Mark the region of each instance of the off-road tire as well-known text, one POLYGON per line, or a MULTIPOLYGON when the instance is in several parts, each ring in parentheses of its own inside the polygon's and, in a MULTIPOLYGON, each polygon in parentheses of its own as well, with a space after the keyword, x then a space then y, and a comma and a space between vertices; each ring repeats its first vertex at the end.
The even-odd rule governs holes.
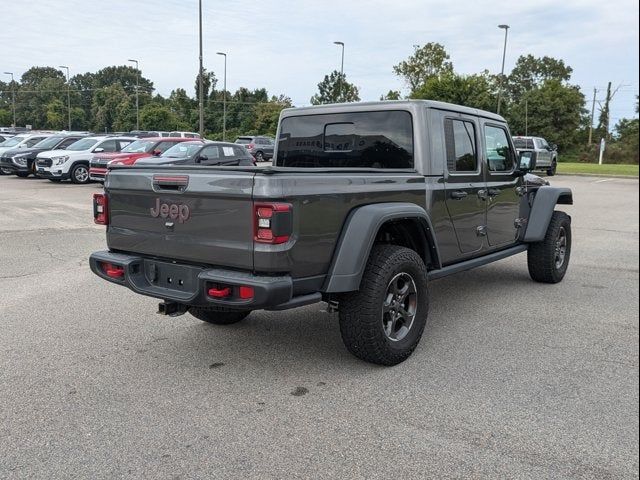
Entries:
POLYGON ((77 184, 86 184, 90 182, 89 173, 89 166, 85 164, 77 164, 71 169, 70 176, 72 183, 77 184), (82 169, 86 170, 86 177, 83 173, 81 180, 79 172, 82 169))
POLYGON ((542 241, 530 244, 528 251, 528 267, 530 276, 534 281, 544 283, 558 283, 563 280, 569 264, 571 253, 571 243, 572 239, 571 230, 571 217, 562 211, 554 211, 546 233, 545 237, 542 241), (565 239, 564 246, 564 254, 562 264, 558 266, 561 237, 563 231, 565 239))
POLYGON ((415 251, 397 245, 377 245, 373 248, 364 271, 359 290, 343 294, 339 299, 339 319, 341 335, 346 348, 355 356, 368 362, 388 366, 399 364, 408 358, 417 346, 426 324, 428 307, 427 271, 422 259, 415 251), (415 314, 404 338, 392 341, 385 331, 383 320, 383 308, 391 281, 400 274, 408 274, 415 284, 416 293, 415 314))
POLYGON ((546 174, 547 172, 547 176, 555 176, 557 172, 557 162, 555 159, 552 163, 552 164, 551 168, 547 169, 546 174))
POLYGON ((265 161, 264 153, 261 151, 257 151, 255 155, 255 158, 257 162, 261 162, 265 161))
POLYGON ((248 316, 252 311, 239 311, 227 309, 223 307, 208 307, 204 308, 198 307, 193 307, 189 309, 189 313, 196 318, 207 323, 219 325, 230 325, 239 322, 248 316))

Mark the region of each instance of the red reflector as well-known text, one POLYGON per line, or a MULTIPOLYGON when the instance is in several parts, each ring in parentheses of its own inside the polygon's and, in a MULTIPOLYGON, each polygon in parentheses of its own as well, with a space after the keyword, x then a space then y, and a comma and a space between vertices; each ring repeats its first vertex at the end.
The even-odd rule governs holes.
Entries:
POLYGON ((241 286, 239 289, 239 295, 241 299, 250 299, 254 297, 254 288, 249 286, 241 286))
POLYGON ((257 239, 261 240, 270 241, 274 239, 273 233, 270 229, 266 229, 260 228, 257 231, 257 239))
POLYGON ((230 296, 231 292, 231 290, 228 286, 223 288, 209 288, 208 291, 208 295, 215 298, 224 298, 230 296))
POLYGON ((93 203, 94 223, 101 225, 108 225, 108 200, 105 194, 93 194, 93 203))
POLYGON ((120 278, 124 276, 124 266, 115 265, 108 263, 102 263, 102 269, 106 275, 112 278, 120 278))

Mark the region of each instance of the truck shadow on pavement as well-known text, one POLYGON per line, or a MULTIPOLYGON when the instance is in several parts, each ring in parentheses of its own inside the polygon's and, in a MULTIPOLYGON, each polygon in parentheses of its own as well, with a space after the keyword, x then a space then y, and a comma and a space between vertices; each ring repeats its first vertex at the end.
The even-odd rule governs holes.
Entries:
MULTIPOLYGON (((337 314, 324 313, 325 303, 318 304, 285 312, 256 311, 237 325, 219 326, 202 323, 188 315, 170 320, 177 322, 185 321, 185 326, 176 329, 173 337, 160 348, 169 348, 167 361, 177 355, 196 359, 208 368, 219 370, 252 368, 260 370, 285 369, 290 372, 299 371, 318 372, 356 368, 364 372, 382 367, 368 364, 352 356, 342 344, 337 314)), ((413 355, 406 362, 429 362, 437 340, 452 329, 477 328, 477 323, 487 321, 488 309, 492 309, 496 290, 509 296, 503 300, 511 304, 513 311, 506 314, 516 316, 519 312, 519 304, 514 300, 530 291, 532 283, 522 262, 494 266, 489 266, 430 283, 430 313, 422 339, 413 355)))

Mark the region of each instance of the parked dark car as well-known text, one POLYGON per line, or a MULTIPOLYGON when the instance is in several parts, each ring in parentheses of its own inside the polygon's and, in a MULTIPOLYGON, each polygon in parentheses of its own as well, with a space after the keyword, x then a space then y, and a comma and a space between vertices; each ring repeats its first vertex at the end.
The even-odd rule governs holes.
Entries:
POLYGON ((240 136, 235 141, 236 144, 242 144, 258 162, 266 161, 272 159, 274 154, 274 141, 272 138, 261 136, 240 136))
POLYGON ((230 143, 222 142, 207 142, 205 143, 201 140, 192 140, 179 143, 167 150, 161 156, 144 158, 137 161, 135 165, 188 165, 243 166, 253 166, 256 162, 246 149, 241 146, 230 143))
POLYGON ((25 148, 9 150, 3 152, 0 158, 0 166, 5 172, 25 178, 32 174, 36 175, 35 168, 35 161, 38 154, 44 152, 52 150, 63 150, 83 137, 82 135, 55 135, 44 139, 30 148, 25 148))

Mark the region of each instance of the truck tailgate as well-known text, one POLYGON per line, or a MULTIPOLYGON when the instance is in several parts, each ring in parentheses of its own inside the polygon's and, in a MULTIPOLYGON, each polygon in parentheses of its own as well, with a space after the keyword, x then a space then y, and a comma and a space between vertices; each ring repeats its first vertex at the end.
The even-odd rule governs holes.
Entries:
POLYGON ((111 170, 104 186, 108 196, 110 221, 107 231, 107 242, 110 249, 168 258, 201 264, 247 269, 253 269, 253 197, 254 172, 211 169, 156 169, 137 168, 111 170))

